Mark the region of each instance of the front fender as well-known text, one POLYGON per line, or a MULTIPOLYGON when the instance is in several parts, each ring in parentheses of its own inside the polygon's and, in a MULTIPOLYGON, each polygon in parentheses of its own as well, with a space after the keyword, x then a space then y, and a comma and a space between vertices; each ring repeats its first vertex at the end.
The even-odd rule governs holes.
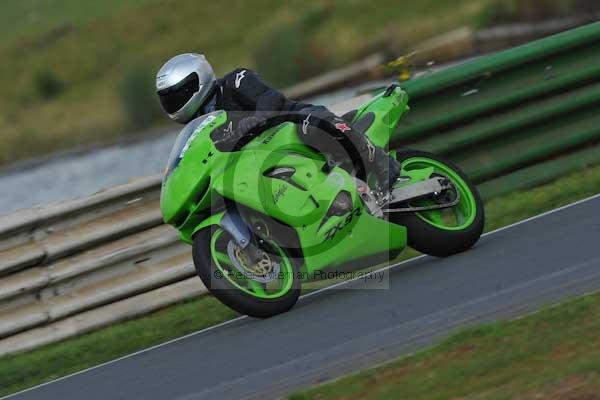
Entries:
POLYGON ((231 210, 226 212, 221 212, 210 217, 204 220, 192 230, 192 234, 188 236, 193 241, 193 236, 201 230, 213 225, 219 226, 231 234, 240 247, 244 248, 251 242, 251 234, 246 224, 237 212, 231 210))
POLYGON ((225 214, 225 211, 212 215, 190 230, 186 231, 182 230, 180 232, 180 238, 185 242, 192 245, 194 235, 199 232, 199 231, 212 225, 220 225, 223 218, 225 214))

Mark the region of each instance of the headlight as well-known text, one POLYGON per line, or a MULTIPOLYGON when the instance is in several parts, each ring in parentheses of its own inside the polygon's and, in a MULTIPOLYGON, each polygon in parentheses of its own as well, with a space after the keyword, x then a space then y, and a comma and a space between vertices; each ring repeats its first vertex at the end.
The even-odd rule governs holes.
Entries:
POLYGON ((347 191, 344 190, 339 192, 335 198, 331 206, 326 215, 326 217, 337 216, 341 216, 351 211, 353 206, 352 201, 351 194, 347 191))

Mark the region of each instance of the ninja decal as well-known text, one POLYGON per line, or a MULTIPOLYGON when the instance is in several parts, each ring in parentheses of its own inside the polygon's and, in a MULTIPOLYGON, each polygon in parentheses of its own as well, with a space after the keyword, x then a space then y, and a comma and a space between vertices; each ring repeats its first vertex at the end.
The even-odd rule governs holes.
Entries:
POLYGON ((325 241, 331 240, 341 231, 349 225, 353 221, 355 217, 359 217, 361 214, 361 208, 357 208, 349 213, 347 217, 325 233, 325 241))

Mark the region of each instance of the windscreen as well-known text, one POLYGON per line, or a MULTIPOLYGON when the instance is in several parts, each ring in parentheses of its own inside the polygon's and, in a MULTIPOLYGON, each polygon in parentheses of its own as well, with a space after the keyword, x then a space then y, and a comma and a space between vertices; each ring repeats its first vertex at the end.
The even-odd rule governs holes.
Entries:
POLYGON ((185 153, 201 130, 216 119, 221 112, 220 110, 197 118, 189 122, 182 130, 177 137, 171 151, 163 179, 163 185, 168 178, 178 166, 185 153))

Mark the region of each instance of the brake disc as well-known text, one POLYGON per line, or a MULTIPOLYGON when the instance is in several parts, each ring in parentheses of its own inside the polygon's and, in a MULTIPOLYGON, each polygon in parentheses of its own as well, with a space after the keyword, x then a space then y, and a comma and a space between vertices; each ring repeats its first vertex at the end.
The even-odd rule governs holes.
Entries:
POLYGON ((264 251, 262 251, 261 259, 253 263, 243 249, 238 246, 234 241, 229 241, 227 247, 227 253, 234 267, 243 275, 247 278, 262 283, 268 283, 273 281, 279 276, 280 268, 280 264, 272 259, 271 255, 264 251))

